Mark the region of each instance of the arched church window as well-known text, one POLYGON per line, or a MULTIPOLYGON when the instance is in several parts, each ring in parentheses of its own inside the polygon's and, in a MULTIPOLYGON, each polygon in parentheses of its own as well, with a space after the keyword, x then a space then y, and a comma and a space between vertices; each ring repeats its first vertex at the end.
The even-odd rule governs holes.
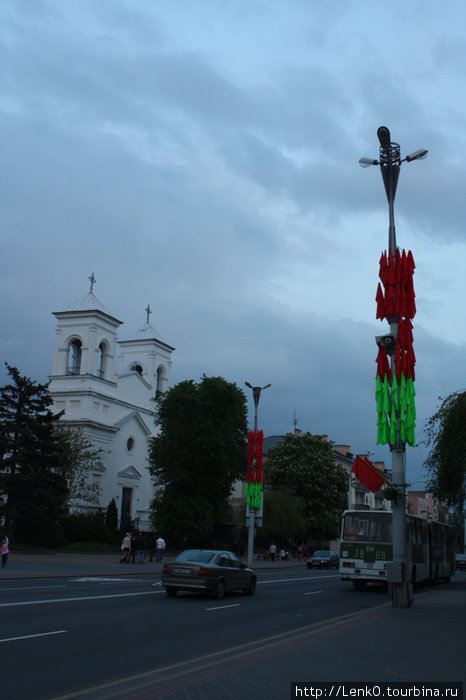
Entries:
POLYGON ((156 394, 156 398, 160 397, 160 395, 166 391, 167 383, 165 369, 163 366, 159 366, 157 370, 156 394))
POLYGON ((135 371, 142 376, 143 372, 143 369, 141 365, 136 363, 131 366, 131 371, 135 371))
POLYGON ((80 374, 81 364, 82 345, 80 340, 76 339, 70 343, 68 353, 67 374, 72 375, 76 375, 80 374))
POLYGON ((105 376, 107 360, 107 346, 105 342, 101 342, 99 346, 99 351, 98 362, 97 373, 99 377, 104 378, 105 376))

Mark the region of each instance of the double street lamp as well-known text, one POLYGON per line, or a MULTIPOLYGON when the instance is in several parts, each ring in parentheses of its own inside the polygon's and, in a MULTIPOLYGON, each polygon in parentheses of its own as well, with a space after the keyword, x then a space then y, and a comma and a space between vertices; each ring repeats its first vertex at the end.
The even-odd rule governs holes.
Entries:
POLYGON ((249 382, 245 382, 245 385, 252 390, 253 394, 253 398, 255 407, 254 420, 254 430, 257 431, 258 427, 258 407, 261 394, 262 390, 264 390, 272 385, 269 383, 262 387, 256 386, 252 386, 249 382))
MULTIPOLYGON (((406 483, 404 458, 405 454, 405 442, 399 438, 400 433, 399 429, 400 417, 398 413, 397 420, 396 440, 394 444, 390 443, 390 447, 392 458, 392 482, 401 496, 392 502, 393 538, 393 564, 388 573, 393 607, 408 607, 411 603, 411 593, 406 570, 406 522, 405 517, 406 483)), ((389 206, 389 220, 388 243, 390 253, 395 265, 397 250, 394 217, 394 203, 401 164, 424 158, 429 152, 425 149, 418 149, 401 160, 399 144, 392 142, 389 129, 383 125, 376 131, 380 144, 379 159, 361 158, 359 163, 363 168, 379 164, 389 206)), ((398 335, 399 315, 394 313, 387 317, 390 328, 390 334, 396 343, 398 335)), ((394 371, 394 355, 391 353, 391 371, 393 377, 394 371)))

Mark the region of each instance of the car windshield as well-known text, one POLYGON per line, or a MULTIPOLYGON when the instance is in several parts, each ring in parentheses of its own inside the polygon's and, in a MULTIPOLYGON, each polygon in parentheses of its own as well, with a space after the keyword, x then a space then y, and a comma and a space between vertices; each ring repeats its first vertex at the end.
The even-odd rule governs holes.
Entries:
POLYGON ((176 559, 177 562, 190 562, 209 563, 212 559, 214 555, 213 551, 201 550, 186 550, 181 552, 176 559))
POLYGON ((316 551, 313 556, 316 557, 326 557, 331 555, 330 551, 326 550, 318 550, 320 551, 316 551))

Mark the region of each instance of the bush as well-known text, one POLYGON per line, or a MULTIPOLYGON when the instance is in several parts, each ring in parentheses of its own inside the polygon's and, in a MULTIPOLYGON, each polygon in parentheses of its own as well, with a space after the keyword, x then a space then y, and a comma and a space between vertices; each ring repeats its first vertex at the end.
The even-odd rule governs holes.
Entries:
POLYGON ((87 542, 76 542, 70 543, 60 549, 63 551, 70 552, 95 553, 120 553, 120 548, 118 544, 113 545, 105 542, 85 541, 87 542))
POLYGON ((70 542, 89 542, 93 541, 108 542, 112 541, 113 537, 102 521, 100 514, 81 514, 75 513, 62 518, 61 523, 66 540, 70 542))

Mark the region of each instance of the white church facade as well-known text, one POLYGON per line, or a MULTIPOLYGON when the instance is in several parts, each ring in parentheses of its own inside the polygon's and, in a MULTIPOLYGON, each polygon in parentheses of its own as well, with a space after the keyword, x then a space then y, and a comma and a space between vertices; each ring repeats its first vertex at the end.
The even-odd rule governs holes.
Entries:
POLYGON ((95 279, 92 273, 90 292, 63 310, 54 312, 57 321, 55 349, 49 387, 56 412, 65 411, 61 421, 80 428, 94 448, 100 450, 99 460, 94 466, 92 478, 101 491, 99 505, 81 502, 74 505, 81 510, 91 512, 106 509, 113 497, 117 505, 120 527, 127 527, 131 524, 141 530, 150 530, 149 514, 155 483, 148 470, 148 449, 150 439, 156 434, 155 413, 155 397, 168 389, 173 348, 162 339, 150 322, 150 306, 146 308, 147 322, 126 339, 118 340, 117 331, 123 323, 107 310, 93 293, 95 279))

